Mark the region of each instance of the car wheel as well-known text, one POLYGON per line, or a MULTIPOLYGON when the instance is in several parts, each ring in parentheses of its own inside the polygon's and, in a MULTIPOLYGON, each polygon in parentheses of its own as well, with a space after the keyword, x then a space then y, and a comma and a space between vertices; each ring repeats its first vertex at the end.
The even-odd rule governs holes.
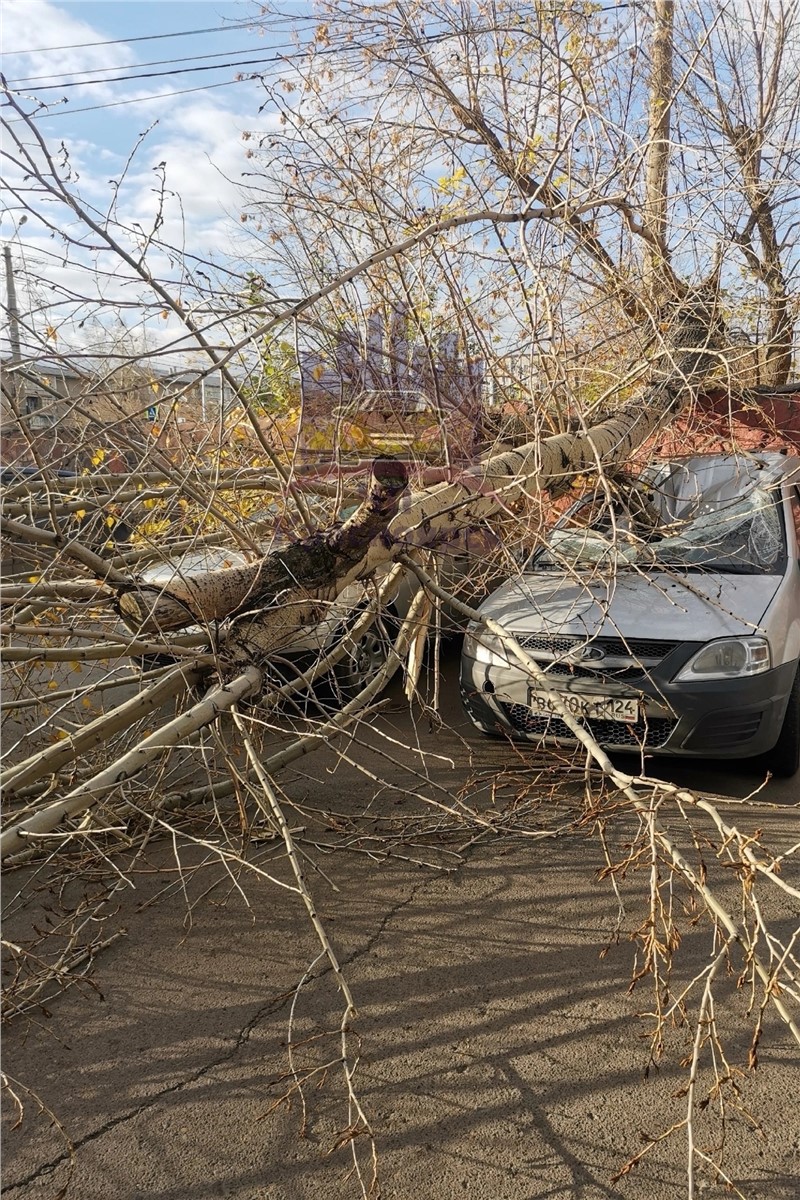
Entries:
POLYGON ((776 776, 786 778, 793 776, 800 768, 800 665, 793 684, 780 734, 774 748, 763 756, 763 760, 768 769, 776 776))
POLYGON ((391 613, 385 613, 375 621, 353 645, 343 659, 333 668, 331 681, 337 698, 343 703, 359 694, 375 677, 385 664, 394 641, 396 620, 391 613))

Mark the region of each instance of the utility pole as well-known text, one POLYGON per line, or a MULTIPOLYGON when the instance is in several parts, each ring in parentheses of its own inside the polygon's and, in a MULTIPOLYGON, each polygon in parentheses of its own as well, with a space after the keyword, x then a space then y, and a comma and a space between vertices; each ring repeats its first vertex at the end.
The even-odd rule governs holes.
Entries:
POLYGON ((7 300, 7 307, 9 326, 9 337, 11 348, 12 387, 15 401, 19 401, 20 388, 21 382, 18 371, 13 368, 19 366, 22 360, 19 327, 19 315, 12 259, 10 246, 5 245, 3 249, 7 300))
POLYGON ((12 362, 17 363, 21 362, 21 347, 19 331, 19 315, 12 259, 10 246, 5 245, 3 249, 7 297, 7 308, 9 319, 9 335, 11 346, 11 356, 12 362))

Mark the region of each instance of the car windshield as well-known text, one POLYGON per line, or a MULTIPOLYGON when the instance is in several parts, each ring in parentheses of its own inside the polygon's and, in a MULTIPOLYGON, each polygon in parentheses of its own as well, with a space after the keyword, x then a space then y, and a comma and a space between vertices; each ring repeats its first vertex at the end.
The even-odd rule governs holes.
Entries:
POLYGON ((544 548, 532 558, 532 568, 586 569, 600 565, 607 567, 679 567, 685 570, 703 570, 727 573, 760 574, 782 573, 785 568, 785 544, 779 498, 774 489, 755 487, 742 497, 716 500, 697 498, 694 505, 660 504, 659 519, 648 528, 641 520, 634 521, 628 510, 615 508, 613 523, 606 504, 599 519, 594 519, 590 512, 598 507, 593 499, 577 507, 550 535, 544 548), (675 507, 685 510, 678 516, 675 507))

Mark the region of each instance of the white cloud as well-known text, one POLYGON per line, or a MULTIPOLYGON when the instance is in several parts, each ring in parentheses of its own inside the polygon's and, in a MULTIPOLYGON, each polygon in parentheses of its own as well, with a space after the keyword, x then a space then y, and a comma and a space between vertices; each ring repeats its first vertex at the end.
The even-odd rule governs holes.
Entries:
MULTIPOLYGON (((3 0, 3 70, 11 88, 23 95, 35 95, 55 101, 60 96, 58 91, 37 91, 37 84, 63 82, 76 72, 104 72, 105 68, 130 66, 136 62, 135 52, 128 46, 117 44, 80 47, 82 43, 105 40, 104 35, 86 21, 77 18, 47 0, 3 0), (76 49, 48 49, 46 55, 39 52, 43 48, 76 46, 76 49)), ((70 89, 73 101, 91 94, 93 103, 104 102, 113 90, 112 85, 104 84, 85 88, 70 89)))
POLYGON ((138 168, 129 179, 130 188, 139 190, 134 207, 140 217, 154 212, 158 198, 152 193, 152 172, 155 165, 164 162, 167 187, 179 195, 184 214, 192 229, 217 221, 227 212, 233 212, 240 204, 240 179, 247 162, 239 122, 234 114, 206 97, 189 102, 185 101, 153 131, 138 158, 138 168))
MULTIPOLYGON (((52 151, 65 138, 76 192, 101 221, 114 202, 115 237, 136 257, 140 253, 146 236, 154 232, 159 242, 224 264, 245 245, 248 231, 239 224, 241 175, 250 165, 241 132, 266 119, 255 115, 263 96, 256 84, 242 83, 230 89, 169 97, 175 83, 168 80, 145 92, 131 92, 129 84, 105 85, 91 90, 92 105, 139 94, 149 96, 145 103, 108 109, 106 113, 38 121, 52 151), (152 126, 125 168, 138 132, 152 126), (161 199, 159 165, 164 163, 165 193, 161 199), (81 131, 80 136, 68 136, 67 128, 81 131)), ((98 320, 120 330, 113 306, 119 306, 123 326, 139 329, 148 303, 152 311, 141 336, 162 345, 181 334, 177 318, 164 320, 142 281, 110 251, 93 249, 100 239, 88 235, 67 206, 26 194, 31 205, 56 229, 55 233, 34 215, 16 231, 14 257, 20 269, 26 261, 38 282, 27 288, 21 271, 18 284, 22 310, 32 312, 42 331, 49 325, 59 329, 59 345, 82 346, 98 338, 98 320), (81 239, 82 245, 65 245, 59 232, 81 239), (95 303, 80 303, 81 296, 95 303)), ((42 32, 35 45, 53 45, 104 40, 108 35, 45 0, 4 0, 4 41, 13 51, 31 42, 31 27, 42 32)), ((65 51, 41 57, 26 51, 5 56, 9 78, 119 65, 135 66, 136 56, 130 48, 116 45, 65 51)), ((155 278, 176 282, 183 274, 180 259, 154 245, 148 250, 147 265, 155 278)), ((21 171, 12 170, 10 181, 25 189, 21 171)), ((21 123, 14 130, 32 146, 32 139, 21 123)), ((2 232, 8 237, 11 225, 6 218, 2 232)), ((77 106, 75 88, 69 104, 77 106)))

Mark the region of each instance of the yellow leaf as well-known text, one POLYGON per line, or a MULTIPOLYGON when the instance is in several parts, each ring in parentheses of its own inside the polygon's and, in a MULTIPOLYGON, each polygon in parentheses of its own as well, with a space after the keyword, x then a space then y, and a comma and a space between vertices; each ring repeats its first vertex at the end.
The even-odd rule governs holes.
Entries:
POLYGON ((439 179, 438 184, 439 190, 446 193, 457 191, 460 184, 464 179, 466 175, 466 170, 462 165, 455 170, 451 176, 446 176, 439 179))
POLYGON ((111 516, 107 516, 105 519, 105 523, 108 528, 113 528, 116 523, 115 517, 111 516))
POLYGON ((77 509, 74 515, 76 520, 81 521, 85 518, 86 514, 86 510, 82 509, 77 509))
POLYGON ((165 320, 169 319, 169 310, 165 309, 163 309, 160 314, 161 318, 165 320))
POLYGON ((28 582, 31 584, 35 584, 39 582, 41 577, 37 575, 32 575, 28 577, 28 582))
POLYGON ((53 341, 57 341, 58 337, 57 330, 52 326, 47 326, 45 332, 48 339, 53 341))
POLYGON ((155 380, 150 380, 150 386, 151 390, 157 395, 159 391, 160 387, 159 383, 155 380))
POLYGON ((56 690, 58 687, 58 682, 55 680, 50 680, 47 685, 49 690, 56 690))

